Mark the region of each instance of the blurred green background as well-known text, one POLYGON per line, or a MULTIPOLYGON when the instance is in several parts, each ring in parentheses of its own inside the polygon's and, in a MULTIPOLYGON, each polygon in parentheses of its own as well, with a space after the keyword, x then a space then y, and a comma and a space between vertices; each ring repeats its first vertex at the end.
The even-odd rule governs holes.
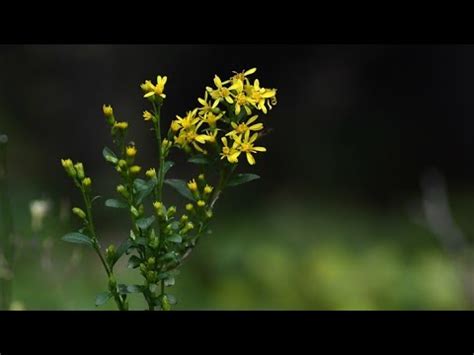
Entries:
MULTIPOLYGON (((9 192, 12 203, 17 249, 13 287, 15 307, 30 309, 94 309, 95 295, 105 289, 107 279, 93 252, 61 242, 60 237, 78 225, 68 211, 81 200, 58 163, 63 156, 83 161, 94 182, 96 192, 105 198, 95 203, 98 227, 104 246, 127 237, 127 221, 122 212, 103 207, 103 200, 112 196, 118 178, 102 160, 101 149, 111 143, 101 113, 101 104, 111 102, 119 118, 128 120, 143 166, 154 164, 153 137, 140 115, 145 106, 138 84, 159 74, 168 75, 165 121, 194 107, 215 73, 222 77, 256 66, 262 86, 278 87, 278 104, 265 119, 274 131, 265 138, 266 154, 257 157, 257 167, 241 171, 258 173, 263 179, 227 190, 220 201, 211 229, 182 268, 171 293, 179 300, 176 309, 465 309, 474 307, 474 272, 471 242, 474 231, 474 171, 472 162, 474 109, 470 95, 474 90, 474 72, 470 65, 474 52, 473 46, 296 45, 152 45, 144 46, 106 45, 0 46, 0 133, 8 133, 9 192), (48 211, 41 223, 32 221, 30 206, 33 200, 47 200, 48 211)), ((176 166, 170 176, 187 179, 192 176, 191 166, 176 166)), ((123 263, 119 267, 120 282, 137 282, 123 263)), ((139 295, 132 296, 132 309, 144 309, 145 304, 139 295)), ((111 301, 99 309, 114 309, 111 301)), ((165 194, 182 203, 170 190, 165 194)))

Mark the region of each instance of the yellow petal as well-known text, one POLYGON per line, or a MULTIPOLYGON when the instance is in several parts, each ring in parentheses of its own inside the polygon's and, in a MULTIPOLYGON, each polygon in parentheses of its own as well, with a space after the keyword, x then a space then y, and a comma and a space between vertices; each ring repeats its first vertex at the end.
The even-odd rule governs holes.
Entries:
POLYGON ((233 102, 232 98, 230 96, 226 96, 225 99, 229 104, 232 104, 233 102))
POLYGON ((255 67, 250 69, 246 71, 245 70, 244 76, 247 76, 252 74, 256 72, 257 71, 257 67, 256 69, 255 67))
POLYGON ((222 83, 220 78, 216 75, 215 74, 214 80, 213 78, 214 83, 218 88, 222 87, 222 83))
POLYGON ((267 151, 265 147, 253 147, 253 149, 259 152, 265 152, 267 151))
POLYGON ((256 131, 258 130, 262 130, 264 128, 262 123, 259 123, 249 126, 249 129, 252 130, 256 131))
POLYGON ((254 165, 255 164, 255 160, 251 153, 247 152, 246 154, 247 160, 250 165, 254 165))
POLYGON ((251 117, 251 119, 250 117, 246 123, 248 125, 249 125, 255 121, 258 117, 258 115, 255 115, 251 117))

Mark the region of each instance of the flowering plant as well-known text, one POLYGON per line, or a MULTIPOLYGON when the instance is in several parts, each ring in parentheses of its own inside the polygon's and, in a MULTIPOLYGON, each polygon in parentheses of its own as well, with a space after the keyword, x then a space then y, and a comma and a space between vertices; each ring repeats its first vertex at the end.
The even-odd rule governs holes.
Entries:
POLYGON ((92 179, 86 175, 82 162, 73 163, 70 159, 62 159, 62 165, 81 193, 84 201, 84 208, 74 207, 73 212, 82 222, 82 227, 76 232, 66 234, 62 240, 92 247, 100 259, 108 278, 108 289, 97 296, 95 305, 100 305, 113 298, 119 310, 129 310, 129 294, 138 293, 143 295, 150 310, 169 310, 176 301, 172 295, 166 292, 166 288, 174 285, 178 269, 194 248, 202 235, 206 234, 217 201, 225 188, 242 184, 257 179, 258 175, 247 173, 236 173, 237 166, 246 162, 250 165, 256 164, 255 155, 267 150, 257 144, 265 127, 259 119, 259 113, 266 114, 276 103, 276 89, 263 88, 256 78, 252 83, 248 77, 256 72, 255 68, 235 74, 224 82, 216 75, 213 80, 215 87, 206 87, 204 97, 197 100, 200 106, 173 120, 168 130, 164 130, 161 110, 166 98, 165 89, 167 77, 158 76, 155 84, 148 80, 141 84, 145 99, 151 104, 151 109, 143 112, 143 119, 152 125, 157 145, 158 166, 147 170, 141 178, 142 168, 136 163, 137 149, 136 144, 127 141, 128 122, 117 120, 111 105, 103 105, 103 113, 110 128, 115 150, 105 147, 102 154, 122 179, 116 190, 119 197, 106 200, 105 205, 112 208, 123 208, 129 215, 131 226, 127 239, 118 247, 111 245, 103 253, 98 237, 92 212, 92 204, 98 198, 92 195, 92 179), (200 167, 200 173, 189 181, 165 178, 174 164, 169 158, 172 149, 180 150, 189 156, 188 162, 196 164, 200 167), (118 283, 114 271, 117 262, 123 255, 128 255, 128 267, 139 270, 144 282, 140 285, 127 285, 118 283), (184 207, 184 213, 178 215, 177 206, 167 205, 163 200, 163 185, 171 187, 189 201, 184 207), (150 199, 151 213, 145 207, 150 199))

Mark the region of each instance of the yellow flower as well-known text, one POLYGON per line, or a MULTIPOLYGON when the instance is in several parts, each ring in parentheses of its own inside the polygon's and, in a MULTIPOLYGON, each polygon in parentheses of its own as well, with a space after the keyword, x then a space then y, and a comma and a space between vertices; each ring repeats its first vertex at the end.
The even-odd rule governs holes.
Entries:
POLYGON ((179 127, 183 129, 187 129, 192 128, 195 124, 199 122, 200 118, 195 116, 198 110, 197 108, 192 111, 187 112, 185 117, 183 118, 177 115, 176 116, 177 119, 175 121, 179 126, 179 127))
POLYGON ((251 137, 250 134, 250 130, 247 130, 243 136, 243 140, 241 136, 234 136, 235 141, 238 145, 237 149, 238 149, 237 157, 242 153, 246 153, 247 160, 250 165, 255 165, 255 160, 252 154, 254 154, 257 152, 266 152, 266 147, 254 146, 253 144, 258 137, 258 133, 254 133, 251 137))
POLYGON ((182 148, 186 148, 187 146, 191 145, 198 151, 204 154, 208 152, 201 147, 197 144, 204 144, 212 138, 205 134, 198 134, 197 131, 199 124, 197 126, 193 126, 188 129, 181 129, 180 134, 176 137, 174 137, 175 143, 182 148))
POLYGON ((220 78, 216 75, 215 76, 213 80, 216 87, 216 89, 211 89, 213 88, 207 87, 206 90, 210 93, 211 97, 215 100, 213 106, 216 105, 216 101, 219 102, 222 98, 230 104, 232 104, 233 100, 231 96, 231 90, 235 90, 238 86, 238 84, 234 84, 228 88, 224 86, 220 78))
POLYGON ((150 112, 146 110, 146 111, 143 112, 143 117, 145 121, 148 121, 152 119, 153 117, 153 116, 150 112))
POLYGON ((209 194, 213 191, 213 187, 209 185, 206 184, 205 189, 204 187, 204 192, 205 194, 209 194))
POLYGON ((154 206, 155 210, 157 210, 161 209, 162 205, 162 203, 158 201, 156 201, 153 203, 153 208, 154 206))
POLYGON ((237 150, 238 144, 234 140, 232 147, 228 147, 228 142, 226 137, 222 137, 221 140, 224 146, 223 145, 222 152, 219 154, 221 155, 221 159, 227 158, 227 160, 231 163, 237 163, 238 161, 238 155, 241 153, 237 150))
POLYGON ((126 122, 115 122, 113 126, 113 128, 124 130, 128 128, 128 123, 126 122))
POLYGON ((226 136, 230 136, 241 135, 247 132, 248 131, 259 131, 263 129, 264 128, 262 123, 257 123, 252 125, 252 123, 256 121, 258 117, 259 116, 255 115, 250 118, 244 123, 240 123, 238 124, 234 122, 231 122, 231 127, 232 125, 233 130, 227 133, 226 136))
POLYGON ((173 120, 170 127, 173 132, 178 132, 176 131, 180 130, 181 126, 182 125, 180 125, 178 120, 173 120))
POLYGON ((102 108, 103 109, 103 113, 105 117, 112 117, 113 115, 113 107, 112 109, 111 105, 106 105, 104 104, 102 108))
POLYGON ((156 170, 153 168, 151 168, 146 171, 146 175, 148 178, 152 178, 156 177, 156 170))
POLYGON ((209 101, 208 100, 208 91, 205 91, 205 95, 204 98, 198 98, 198 102, 203 106, 199 108, 199 110, 200 112, 205 113, 212 112, 212 110, 216 108, 218 105, 219 101, 217 100, 211 105, 209 101))
MULTIPOLYGON (((251 85, 246 85, 245 89, 247 94, 253 101, 252 103, 254 107, 266 114, 267 113, 267 109, 265 105, 266 100, 270 99, 276 103, 275 99, 276 93, 276 89, 268 89, 261 87, 258 79, 255 79, 253 86, 251 85)), ((271 107, 270 103, 269 105, 270 109, 271 107)))
POLYGON ((146 98, 155 96, 155 95, 160 97, 164 99, 167 96, 162 92, 164 92, 164 88, 167 81, 167 76, 161 77, 162 76, 157 76, 157 81, 156 85, 152 84, 151 81, 147 81, 143 84, 141 86, 142 90, 146 92, 144 96, 146 98))
POLYGON ((206 123, 211 127, 215 127, 217 122, 223 115, 223 113, 216 115, 215 114, 211 112, 207 112, 203 117, 201 117, 202 122, 206 123))
POLYGON ((207 141, 210 143, 215 143, 216 141, 216 139, 219 129, 215 129, 214 131, 206 131, 207 141))
POLYGON ((127 146, 126 149, 126 155, 131 158, 135 157, 136 153, 137 153, 137 149, 133 146, 127 146))
POLYGON ((255 73, 258 70, 255 67, 248 70, 245 70, 239 73, 238 73, 234 71, 234 75, 231 79, 234 84, 236 82, 234 81, 241 80, 243 83, 246 79, 246 77, 250 75, 255 73))
POLYGON ((187 184, 188 189, 191 191, 196 191, 198 187, 196 182, 195 179, 191 179, 193 180, 190 180, 187 184))

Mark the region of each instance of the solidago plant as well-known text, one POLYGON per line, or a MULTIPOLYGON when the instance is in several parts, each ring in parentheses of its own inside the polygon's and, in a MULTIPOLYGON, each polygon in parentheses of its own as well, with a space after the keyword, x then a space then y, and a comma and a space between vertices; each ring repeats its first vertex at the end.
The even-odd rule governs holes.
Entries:
POLYGON ((213 80, 215 87, 206 87, 204 97, 197 100, 200 106, 171 121, 169 128, 165 129, 161 111, 166 98, 165 89, 167 77, 158 76, 156 83, 147 80, 140 86, 151 108, 143 112, 143 119, 152 126, 156 142, 157 167, 151 167, 145 171, 136 162, 138 149, 134 143, 127 140, 128 122, 117 120, 111 105, 103 105, 103 113, 116 149, 104 148, 103 156, 119 175, 121 182, 116 188, 117 198, 106 200, 105 206, 115 208, 123 208, 130 217, 130 231, 126 233, 129 237, 119 246, 109 245, 103 253, 92 212, 93 203, 99 196, 93 197, 92 188, 92 179, 86 175, 82 162, 73 163, 70 159, 62 159, 62 166, 82 194, 84 208, 74 207, 72 212, 83 222, 80 231, 64 235, 63 240, 92 247, 100 259, 108 278, 108 289, 96 297, 96 305, 100 305, 113 298, 119 310, 129 310, 129 294, 141 293, 147 302, 149 310, 169 310, 176 301, 172 295, 166 292, 166 288, 174 285, 178 269, 194 248, 202 235, 208 232, 208 225, 213 216, 216 202, 225 188, 238 185, 260 178, 254 174, 235 172, 238 165, 256 164, 255 155, 267 150, 258 144, 264 129, 260 117, 276 104, 276 89, 263 88, 257 79, 251 81, 248 77, 256 72, 255 68, 235 74, 224 82, 216 75, 213 80), (199 165, 200 173, 187 181, 165 178, 174 164, 169 158, 172 150, 182 151, 189 157, 188 162, 199 165), (125 285, 117 282, 114 268, 119 258, 128 255, 128 267, 138 270, 143 279, 142 285, 125 285), (168 205, 163 199, 163 185, 171 187, 189 201, 178 214, 178 206, 168 205))

